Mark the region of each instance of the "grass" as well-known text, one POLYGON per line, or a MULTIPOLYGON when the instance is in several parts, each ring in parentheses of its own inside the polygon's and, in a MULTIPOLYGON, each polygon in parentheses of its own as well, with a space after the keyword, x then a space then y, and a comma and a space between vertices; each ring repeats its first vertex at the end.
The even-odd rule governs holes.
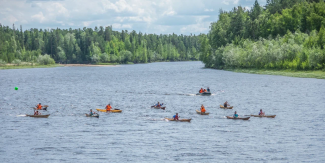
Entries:
POLYGON ((56 67, 60 67, 60 65, 58 64, 55 64, 51 65, 10 65, 0 66, 0 70, 7 69, 19 69, 34 68, 49 68, 56 67))
POLYGON ((312 70, 306 71, 302 71, 284 70, 274 70, 256 69, 225 69, 226 71, 230 71, 242 73, 260 74, 273 75, 277 75, 293 77, 306 78, 310 78, 325 79, 325 71, 318 70, 310 71, 312 70))

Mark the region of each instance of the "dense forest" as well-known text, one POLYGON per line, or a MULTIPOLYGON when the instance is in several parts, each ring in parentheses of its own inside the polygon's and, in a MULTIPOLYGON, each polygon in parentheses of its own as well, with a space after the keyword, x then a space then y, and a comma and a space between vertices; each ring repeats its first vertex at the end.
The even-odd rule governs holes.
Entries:
POLYGON ((143 63, 159 61, 174 61, 199 60, 198 48, 199 50, 198 36, 192 35, 188 36, 172 34, 167 35, 145 34, 136 31, 128 32, 127 30, 119 32, 112 30, 112 26, 91 28, 75 29, 53 29, 45 30, 33 28, 32 29, 23 31, 20 25, 20 30, 15 28, 15 24, 11 27, 0 25, 0 64, 28 62, 41 64, 66 63, 143 63))
POLYGON ((261 7, 256 0, 252 8, 248 9, 239 6, 228 12, 220 10, 219 21, 211 23, 209 34, 200 34, 200 60, 203 61, 206 67, 221 69, 228 68, 246 68, 269 69, 313 70, 321 69, 325 70, 325 2, 322 0, 267 0, 266 6, 261 7))

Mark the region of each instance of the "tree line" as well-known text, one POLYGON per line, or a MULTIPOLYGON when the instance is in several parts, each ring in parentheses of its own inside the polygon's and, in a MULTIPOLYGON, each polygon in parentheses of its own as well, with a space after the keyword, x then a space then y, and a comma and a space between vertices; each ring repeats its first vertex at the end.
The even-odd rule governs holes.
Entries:
POLYGON ((256 0, 252 8, 248 10, 239 6, 228 12, 220 10, 219 21, 211 23, 209 34, 200 34, 200 60, 203 61, 206 67, 216 68, 220 69, 227 68, 253 68, 307 70, 325 69, 325 52, 324 48, 325 42, 325 2, 321 0, 267 0, 267 5, 262 8, 256 0))
POLYGON ((91 28, 75 29, 39 29, 33 28, 23 31, 22 26, 18 30, 13 23, 12 28, 0 25, 0 60, 5 63, 11 63, 16 60, 27 62, 40 62, 46 58, 53 61, 45 61, 45 63, 49 62, 72 63, 127 63, 131 62, 136 63, 143 63, 159 61, 175 61, 198 60, 199 56, 198 50, 199 48, 198 36, 190 34, 189 36, 172 34, 167 35, 145 34, 134 31, 130 32, 126 30, 118 31, 113 31, 112 26, 91 28))

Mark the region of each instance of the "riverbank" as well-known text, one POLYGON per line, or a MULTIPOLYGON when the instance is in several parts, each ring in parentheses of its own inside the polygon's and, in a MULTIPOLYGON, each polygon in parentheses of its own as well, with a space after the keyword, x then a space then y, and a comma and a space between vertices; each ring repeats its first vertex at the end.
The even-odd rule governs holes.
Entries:
POLYGON ((293 77, 306 78, 310 78, 325 79, 325 71, 317 70, 319 71, 301 71, 283 70, 272 70, 254 69, 224 69, 227 71, 231 71, 241 73, 261 74, 270 75, 277 75, 293 77))
POLYGON ((119 65, 117 64, 62 64, 44 65, 38 65, 34 64, 34 65, 29 64, 15 65, 11 64, 7 64, 3 66, 0 66, 0 70, 9 69, 19 69, 36 68, 45 68, 62 67, 115 67, 119 65))
POLYGON ((4 66, 0 66, 0 70, 9 69, 20 69, 35 68, 49 68, 58 67, 62 66, 60 64, 46 65, 16 65, 8 64, 4 66))
POLYGON ((67 67, 115 67, 118 65, 114 64, 60 64, 60 66, 67 67))

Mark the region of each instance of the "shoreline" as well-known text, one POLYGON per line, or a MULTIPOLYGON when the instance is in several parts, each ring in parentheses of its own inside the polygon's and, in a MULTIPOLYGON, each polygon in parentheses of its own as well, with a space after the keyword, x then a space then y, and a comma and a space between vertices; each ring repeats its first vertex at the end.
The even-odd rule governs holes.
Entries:
POLYGON ((45 65, 29 65, 23 64, 25 65, 19 65, 7 64, 4 66, 0 66, 0 70, 15 69, 20 69, 37 68, 46 68, 63 67, 117 67, 120 65, 102 65, 86 64, 61 64, 45 65))
POLYGON ((8 64, 5 66, 0 66, 0 70, 15 69, 21 69, 36 68, 50 68, 59 67, 63 67, 59 64, 47 65, 20 65, 18 66, 14 65, 8 64))
MULTIPOLYGON (((259 74, 268 75, 289 76, 287 77, 309 78, 324 79, 325 79, 325 71, 319 70, 300 71, 286 70, 277 70, 259 69, 222 69, 225 71, 229 71, 239 73, 259 74)), ((220 70, 219 68, 218 70, 220 70)))
POLYGON ((102 64, 104 65, 100 64, 59 64, 60 66, 65 67, 116 67, 119 65, 106 65, 102 64))

